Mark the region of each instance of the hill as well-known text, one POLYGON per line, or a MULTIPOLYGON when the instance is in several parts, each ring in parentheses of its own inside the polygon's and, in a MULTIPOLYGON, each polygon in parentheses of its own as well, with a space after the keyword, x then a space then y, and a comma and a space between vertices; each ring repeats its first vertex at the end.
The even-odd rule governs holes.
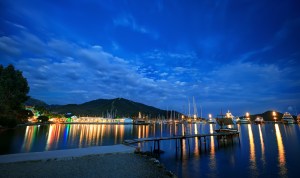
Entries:
POLYGON ((78 116, 87 116, 118 117, 128 117, 137 118, 140 111, 143 117, 147 116, 150 118, 155 118, 165 116, 167 111, 163 110, 150 106, 140 103, 132 101, 122 98, 118 98, 114 99, 99 99, 80 104, 55 105, 48 105, 41 101, 34 99, 26 103, 30 103, 35 105, 33 106, 38 106, 40 104, 45 107, 50 111, 56 113, 64 114, 66 113, 70 113, 74 114, 78 116))
POLYGON ((49 105, 44 102, 40 100, 36 99, 30 97, 25 103, 25 105, 30 106, 34 106, 49 107, 47 106, 49 105))
MULTIPOLYGON (((257 114, 251 115, 250 116, 251 121, 253 121, 258 117, 256 116, 260 116, 263 117, 265 121, 274 121, 273 111, 267 111, 261 114, 257 114)), ((274 112, 276 113, 276 117, 275 115, 277 121, 280 121, 282 119, 283 115, 283 114, 279 112, 274 112)), ((297 116, 293 116, 295 120, 296 117, 297 116)), ((243 115, 242 117, 244 117, 243 115)))

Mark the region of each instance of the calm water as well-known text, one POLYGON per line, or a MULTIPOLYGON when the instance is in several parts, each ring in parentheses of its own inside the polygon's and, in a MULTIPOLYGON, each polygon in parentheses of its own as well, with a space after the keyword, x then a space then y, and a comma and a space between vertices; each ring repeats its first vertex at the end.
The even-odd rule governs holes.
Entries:
MULTIPOLYGON (((216 139, 212 137, 208 138, 205 149, 205 144, 196 139, 191 139, 183 141, 183 150, 181 155, 180 149, 176 155, 176 148, 175 140, 161 142, 161 149, 165 151, 159 158, 162 163, 170 170, 178 175, 178 177, 236 177, 240 176, 247 177, 298 177, 300 161, 300 125, 273 124, 260 125, 248 124, 237 126, 240 132, 240 140, 234 137, 234 144, 229 140, 218 143, 216 139)), ((0 154, 7 154, 25 152, 31 152, 62 149, 79 148, 100 145, 110 145, 122 143, 124 139, 150 137, 169 136, 174 134, 193 133, 206 133, 213 132, 216 126, 211 124, 170 125, 165 124, 159 125, 110 125, 76 124, 51 124, 53 125, 29 126, 5 131, 0 133, 0 154)), ((153 147, 153 143, 149 142, 140 145, 143 151, 150 151, 153 147)))

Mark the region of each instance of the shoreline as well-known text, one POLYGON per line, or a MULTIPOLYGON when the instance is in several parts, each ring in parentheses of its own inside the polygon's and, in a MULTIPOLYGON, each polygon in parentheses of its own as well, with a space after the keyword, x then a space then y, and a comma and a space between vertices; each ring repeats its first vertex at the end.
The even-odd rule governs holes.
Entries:
POLYGON ((0 177, 51 177, 55 176, 62 177, 107 177, 142 178, 146 177, 151 178, 155 178, 159 177, 164 178, 176 177, 177 176, 168 171, 161 165, 157 163, 151 158, 150 159, 141 155, 136 154, 132 153, 114 153, 116 154, 111 154, 89 155, 80 157, 56 160, 46 160, 32 161, 9 163, 0 163, 0 177))
POLYGON ((162 165, 161 165, 157 159, 146 156, 146 155, 134 153, 135 148, 123 145, 114 145, 112 146, 101 146, 86 148, 40 152, 32 153, 25 153, 5 155, 0 155, 0 177, 51 177, 55 176, 64 177, 127 177, 129 178, 133 177, 161 177, 165 178, 170 177, 177 177, 173 173, 169 171, 162 165))

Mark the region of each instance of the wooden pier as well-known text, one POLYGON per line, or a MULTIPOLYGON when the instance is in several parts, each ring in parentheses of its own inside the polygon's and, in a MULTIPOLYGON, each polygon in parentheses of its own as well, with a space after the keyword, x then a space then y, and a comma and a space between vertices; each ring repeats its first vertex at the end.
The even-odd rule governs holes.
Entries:
MULTIPOLYGON (((200 147, 203 138, 203 143, 205 143, 205 151, 206 149, 207 137, 211 137, 212 136, 217 138, 218 148, 219 146, 219 140, 224 139, 231 139, 232 146, 233 144, 233 137, 236 136, 239 138, 239 133, 238 131, 233 131, 231 132, 221 132, 217 133, 201 134, 180 135, 177 135, 165 137, 157 137, 145 138, 141 138, 129 140, 124 140, 124 144, 134 144, 138 143, 147 142, 153 141, 153 148, 154 148, 152 152, 154 153, 155 152, 160 153, 160 141, 167 140, 176 140, 176 151, 177 153, 178 146, 178 142, 179 140, 181 151, 182 154, 183 146, 183 140, 186 139, 192 138, 197 139, 200 141, 200 147)), ((189 140, 187 140, 188 142, 188 147, 190 147, 189 144, 189 140)), ((240 143, 240 139, 239 139, 239 143, 240 143)))

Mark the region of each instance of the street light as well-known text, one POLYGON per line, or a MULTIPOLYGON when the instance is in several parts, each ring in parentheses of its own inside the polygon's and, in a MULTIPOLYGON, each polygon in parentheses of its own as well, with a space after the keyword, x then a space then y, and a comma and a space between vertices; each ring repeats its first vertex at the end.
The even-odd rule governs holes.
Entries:
POLYGON ((250 115, 249 112, 246 112, 246 117, 248 120, 250 115))
POLYGON ((276 112, 274 110, 272 114, 273 116, 275 123, 277 118, 276 116, 276 112))

